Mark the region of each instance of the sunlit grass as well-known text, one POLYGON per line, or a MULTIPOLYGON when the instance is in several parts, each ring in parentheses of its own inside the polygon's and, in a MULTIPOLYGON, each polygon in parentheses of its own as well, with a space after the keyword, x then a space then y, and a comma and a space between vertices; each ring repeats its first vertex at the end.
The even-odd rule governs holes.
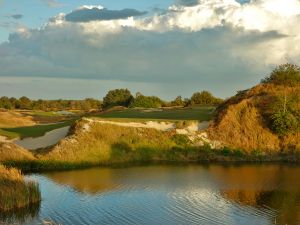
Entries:
POLYGON ((39 202, 41 200, 41 196, 38 184, 34 182, 30 181, 25 182, 22 175, 19 170, 13 168, 9 169, 1 165, 0 166, 0 211, 6 211, 11 210, 15 208, 20 208, 25 207, 31 204, 39 202))
POLYGON ((17 138, 36 137, 42 136, 46 133, 52 130, 60 128, 71 125, 74 121, 75 120, 70 120, 59 123, 44 125, 29 126, 25 127, 8 128, 4 128, 0 129, 0 135, 5 136, 11 139, 13 138, 17 138))
POLYGON ((193 107, 189 108, 183 108, 161 109, 154 109, 153 111, 149 110, 135 109, 124 109, 115 111, 111 111, 103 113, 98 115, 98 117, 105 118, 120 118, 118 119, 124 118, 138 120, 147 120, 151 119, 152 120, 192 120, 207 121, 212 119, 213 113, 215 107, 193 107))

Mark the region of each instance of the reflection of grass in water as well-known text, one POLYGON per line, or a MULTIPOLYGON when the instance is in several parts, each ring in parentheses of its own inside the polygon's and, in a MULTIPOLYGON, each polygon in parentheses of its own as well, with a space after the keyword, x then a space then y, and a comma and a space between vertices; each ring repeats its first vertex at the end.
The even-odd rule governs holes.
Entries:
POLYGON ((0 213, 0 225, 1 223, 6 224, 26 224, 26 221, 34 218, 37 217, 38 214, 40 210, 40 202, 36 203, 34 203, 29 205, 29 206, 21 208, 18 208, 0 213))

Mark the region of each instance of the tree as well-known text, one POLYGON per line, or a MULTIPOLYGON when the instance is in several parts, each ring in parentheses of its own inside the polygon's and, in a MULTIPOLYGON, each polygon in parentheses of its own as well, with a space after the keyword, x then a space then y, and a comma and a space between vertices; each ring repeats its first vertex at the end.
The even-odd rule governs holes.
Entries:
POLYGON ((20 105, 20 109, 31 109, 31 104, 32 104, 31 100, 27 97, 24 96, 20 98, 19 101, 20 105))
POLYGON ((274 69, 270 75, 263 80, 262 79, 262 83, 272 83, 278 85, 288 86, 292 87, 297 85, 300 84, 300 67, 296 65, 287 63, 278 66, 274 69))
POLYGON ((13 108, 13 105, 11 103, 9 98, 5 96, 4 96, 0 98, 0 108, 11 109, 13 108))
POLYGON ((182 106, 186 103, 182 100, 182 97, 181 96, 177 96, 171 103, 172 106, 182 106))
POLYGON ((274 132, 280 136, 283 136, 290 132, 294 131, 299 128, 300 121, 298 104, 299 102, 299 93, 294 93, 288 89, 291 87, 294 87, 300 84, 300 68, 296 65, 287 63, 278 66, 272 71, 270 75, 263 80, 262 83, 269 83, 280 86, 283 86, 284 90, 282 94, 275 96, 274 100, 270 103, 271 107, 271 116, 270 114, 271 127, 274 132))
POLYGON ((217 98, 213 96, 210 92, 206 91, 200 91, 202 92, 197 92, 192 95, 191 100, 191 105, 214 105, 218 104, 222 102, 222 99, 217 98))
POLYGON ((140 96, 136 97, 130 106, 130 107, 134 107, 151 108, 158 108, 162 106, 164 102, 159 98, 155 96, 150 96, 138 95, 140 96))
POLYGON ((131 93, 128 89, 116 89, 114 90, 110 90, 103 99, 103 107, 108 108, 106 107, 117 106, 129 106, 130 104, 133 100, 134 99, 131 93))

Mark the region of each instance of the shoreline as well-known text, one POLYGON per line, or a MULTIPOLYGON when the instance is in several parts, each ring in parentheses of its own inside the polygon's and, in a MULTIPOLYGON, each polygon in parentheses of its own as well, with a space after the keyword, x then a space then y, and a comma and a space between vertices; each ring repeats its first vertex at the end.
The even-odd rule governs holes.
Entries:
POLYGON ((42 160, 12 161, 8 161, 0 162, 4 165, 10 168, 15 168, 19 169, 24 173, 37 173, 48 172, 57 171, 55 172, 64 171, 68 171, 84 169, 101 167, 106 168, 117 168, 141 166, 164 165, 178 165, 182 166, 199 164, 197 165, 211 165, 215 164, 227 166, 234 165, 254 165, 283 164, 287 164, 291 166, 300 166, 300 157, 291 159, 289 156, 285 157, 277 158, 242 158, 218 156, 214 156, 214 158, 207 159, 189 160, 161 160, 139 161, 115 162, 76 162, 54 161, 42 160))

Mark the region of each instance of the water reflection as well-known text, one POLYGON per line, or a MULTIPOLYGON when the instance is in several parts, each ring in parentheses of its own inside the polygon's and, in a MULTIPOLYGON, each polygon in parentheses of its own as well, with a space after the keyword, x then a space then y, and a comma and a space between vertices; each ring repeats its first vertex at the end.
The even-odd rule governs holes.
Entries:
POLYGON ((17 221, 18 224, 27 224, 27 221, 31 221, 35 218, 36 218, 39 212, 40 208, 40 202, 38 203, 32 204, 26 207, 3 212, 0 211, 0 224, 13 224, 17 221))
MULTIPOLYGON (((98 168, 76 171, 49 173, 32 177, 40 182, 43 199, 39 219, 49 218, 57 223, 66 224, 300 224, 300 181, 296 178, 300 172, 300 166, 268 165, 257 165, 229 166, 213 165, 201 166, 194 165, 190 166, 156 166, 110 169, 106 168, 98 168)), ((35 224, 33 221, 27 224, 35 224)))

